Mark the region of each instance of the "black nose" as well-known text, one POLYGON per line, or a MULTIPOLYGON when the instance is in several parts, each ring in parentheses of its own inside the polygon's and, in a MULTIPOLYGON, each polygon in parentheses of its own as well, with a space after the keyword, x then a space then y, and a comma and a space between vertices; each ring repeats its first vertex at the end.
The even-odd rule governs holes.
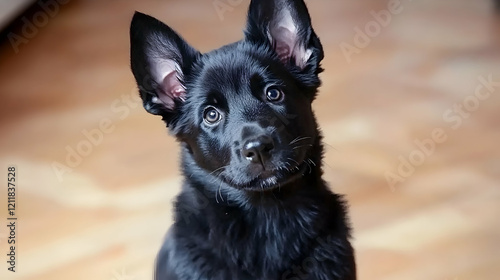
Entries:
POLYGON ((270 155, 270 151, 274 148, 274 144, 273 140, 270 136, 262 135, 258 137, 247 141, 244 145, 242 151, 242 155, 249 161, 255 163, 259 163, 263 164, 268 159, 270 155))

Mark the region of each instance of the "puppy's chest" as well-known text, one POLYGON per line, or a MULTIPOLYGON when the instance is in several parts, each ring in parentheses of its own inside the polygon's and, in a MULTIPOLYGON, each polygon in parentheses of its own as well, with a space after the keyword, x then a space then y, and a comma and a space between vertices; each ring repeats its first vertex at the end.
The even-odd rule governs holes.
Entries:
POLYGON ((278 273, 282 270, 289 267, 292 262, 300 258, 308 248, 310 240, 314 237, 314 219, 316 215, 314 211, 287 211, 276 209, 257 209, 253 211, 243 211, 236 209, 227 209, 214 218, 218 221, 209 225, 208 239, 217 254, 239 268, 254 273, 274 271, 278 273))

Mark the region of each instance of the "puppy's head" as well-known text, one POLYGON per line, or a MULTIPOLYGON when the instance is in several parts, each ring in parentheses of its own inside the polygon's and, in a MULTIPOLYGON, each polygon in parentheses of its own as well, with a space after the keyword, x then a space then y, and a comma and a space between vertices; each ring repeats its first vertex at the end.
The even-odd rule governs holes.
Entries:
POLYGON ((302 175, 310 160, 310 150, 319 135, 311 107, 319 85, 320 62, 323 58, 322 46, 311 26, 311 21, 303 0, 253 0, 250 5, 247 26, 243 40, 202 55, 189 45, 169 27, 152 17, 139 13, 135 13, 131 26, 131 64, 145 108, 150 113, 162 116, 172 132, 185 148, 186 157, 208 176, 212 176, 232 187, 249 190, 265 190, 285 185, 302 175))

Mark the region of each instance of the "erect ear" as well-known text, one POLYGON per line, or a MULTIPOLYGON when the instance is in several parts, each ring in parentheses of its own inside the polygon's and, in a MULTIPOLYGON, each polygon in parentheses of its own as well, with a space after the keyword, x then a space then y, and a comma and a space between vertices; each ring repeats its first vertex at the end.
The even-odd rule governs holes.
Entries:
POLYGON ((130 29, 131 59, 131 68, 136 80, 145 109, 149 112, 156 115, 161 115, 168 121, 175 112, 179 104, 185 100, 186 94, 186 90, 183 81, 184 76, 189 71, 194 60, 200 54, 191 47, 174 31, 169 27, 156 19, 142 13, 136 12, 133 17, 130 29))
POLYGON ((270 43, 276 53, 282 62, 287 65, 291 63, 303 70, 308 66, 312 66, 316 70, 324 56, 322 46, 311 25, 311 20, 306 6, 303 0, 252 0, 249 8, 246 35, 246 40, 258 43, 270 43))

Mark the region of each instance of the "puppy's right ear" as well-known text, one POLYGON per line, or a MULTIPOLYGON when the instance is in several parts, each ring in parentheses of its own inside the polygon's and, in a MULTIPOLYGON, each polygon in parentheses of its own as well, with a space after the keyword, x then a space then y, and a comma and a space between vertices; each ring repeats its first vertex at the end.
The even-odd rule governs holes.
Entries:
POLYGON ((189 72, 193 62, 200 53, 191 47, 174 31, 169 27, 151 16, 136 12, 133 17, 130 29, 131 59, 131 68, 137 83, 144 107, 150 113, 163 116, 165 121, 168 123, 186 97, 186 90, 183 79, 185 75, 189 72))

